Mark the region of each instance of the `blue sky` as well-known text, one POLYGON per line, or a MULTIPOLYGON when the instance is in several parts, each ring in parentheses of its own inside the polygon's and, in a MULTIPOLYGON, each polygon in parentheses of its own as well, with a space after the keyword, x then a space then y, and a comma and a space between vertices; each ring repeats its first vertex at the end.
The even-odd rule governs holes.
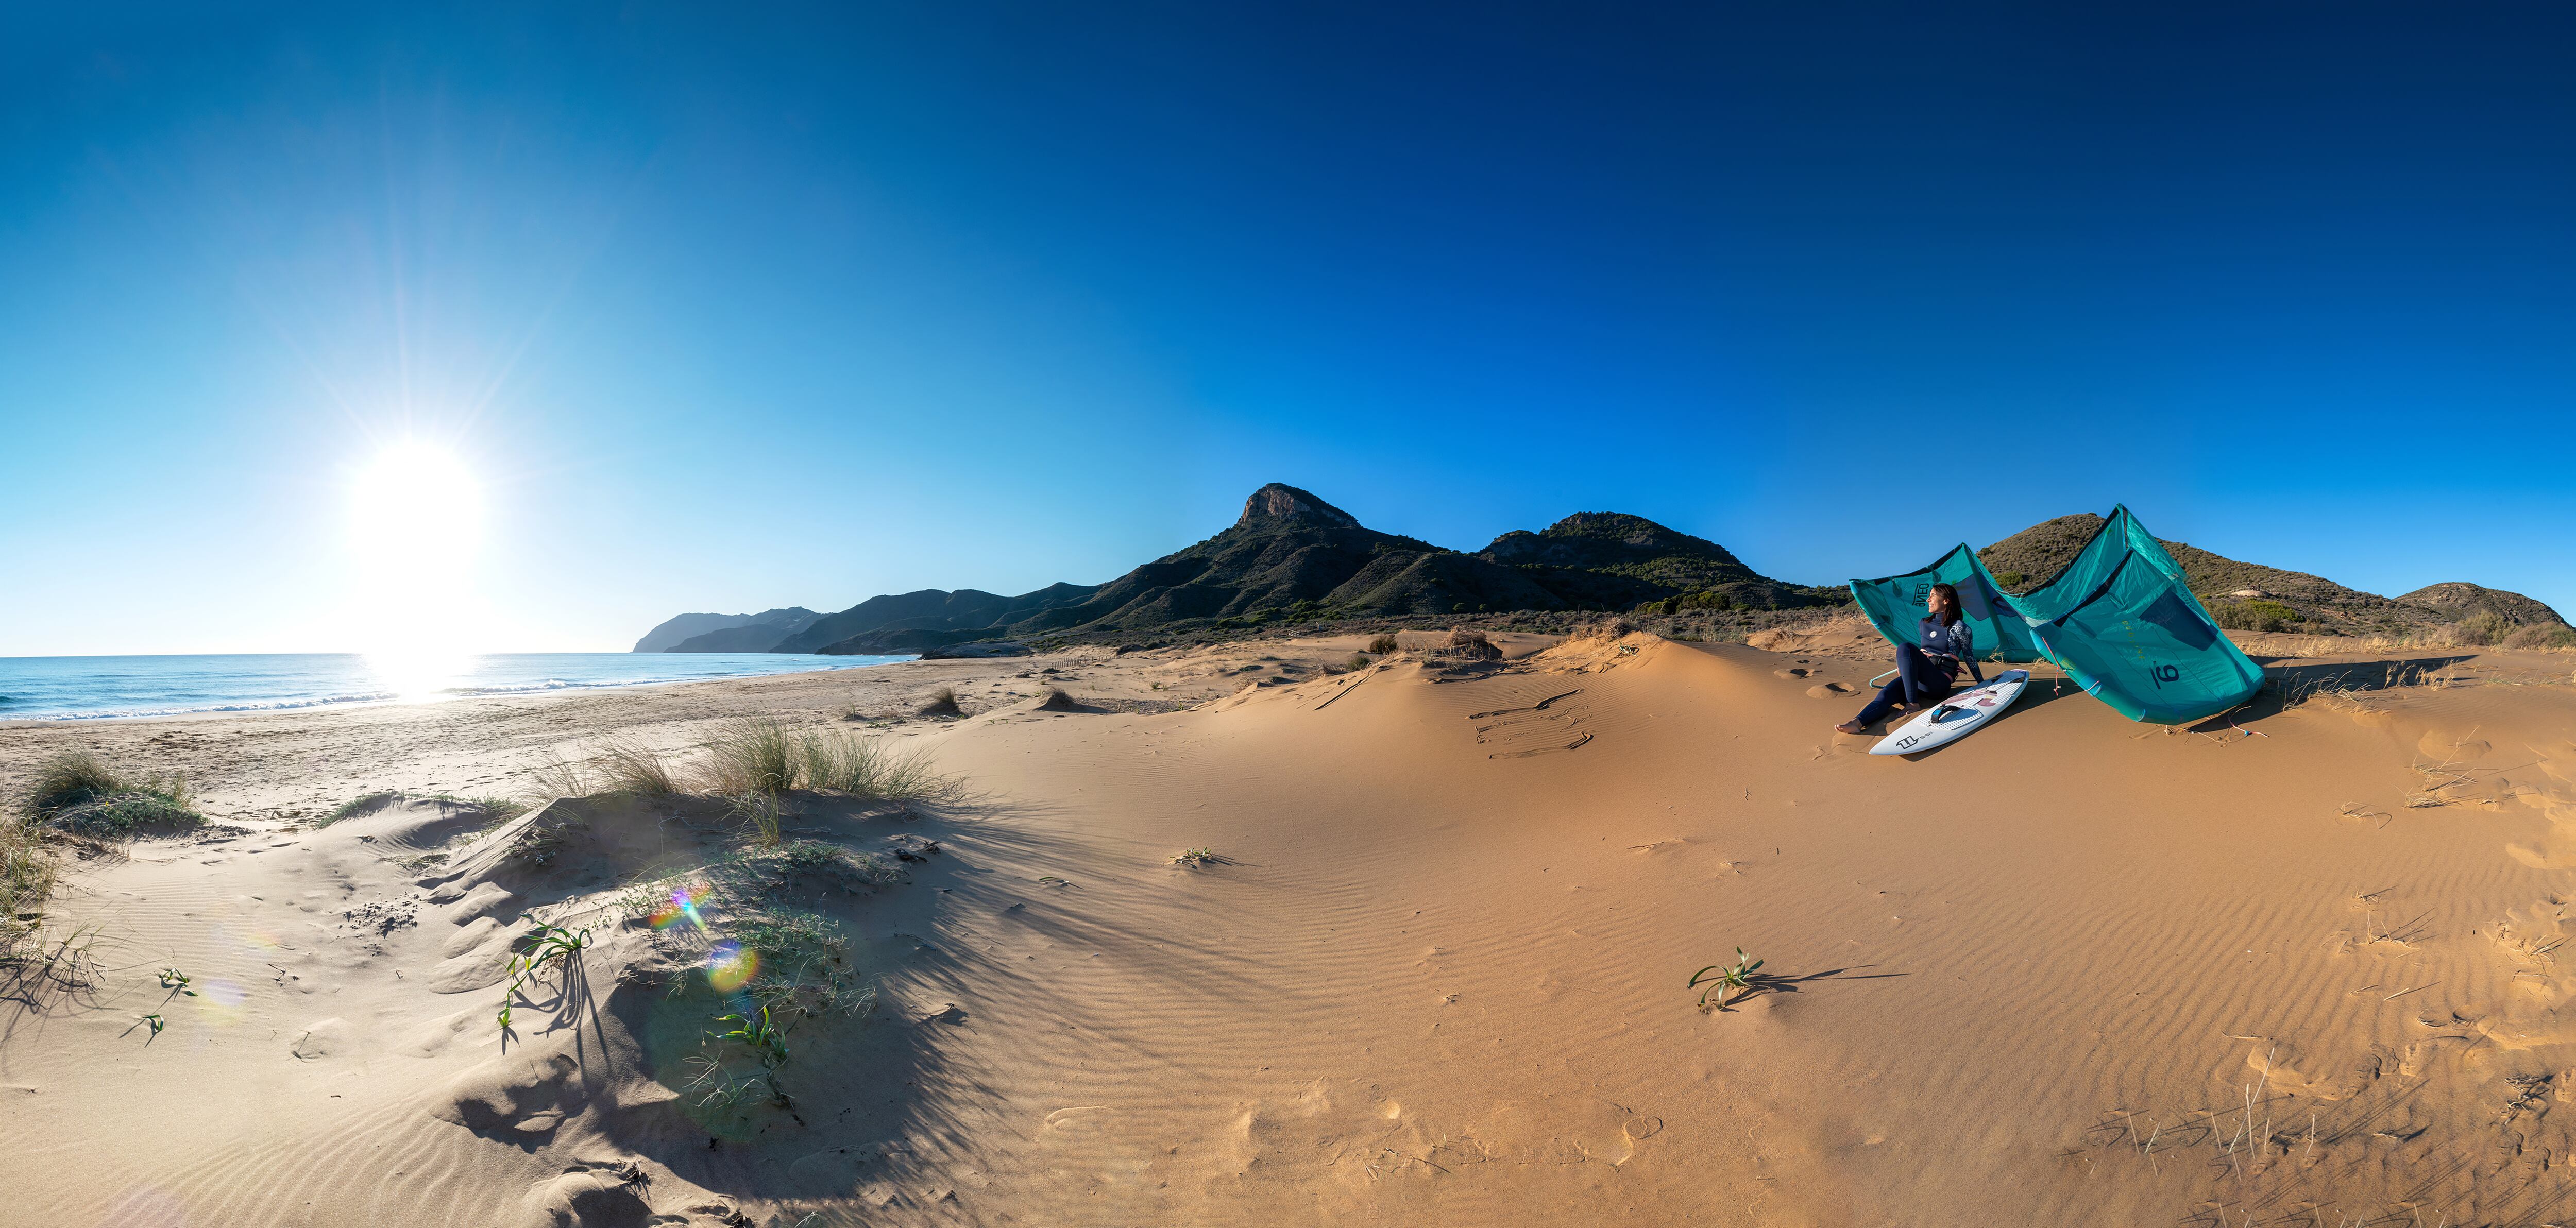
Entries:
POLYGON ((2576 15, 2553 6, 2011 6, 831 5, 563 5, 132 7, 119 16, 13 11, 0 33, 0 655, 364 648, 390 609, 439 609, 481 648, 616 649, 675 611, 844 606, 881 591, 1099 581, 1221 528, 1262 481, 1304 485, 1380 528, 1463 548, 1579 510, 1630 510, 1724 543, 1766 573, 1810 583, 1892 572, 2050 516, 2127 502, 2162 536, 2388 593, 2458 578, 2576 603, 2576 15), (352 534, 351 490, 373 458, 407 438, 450 450, 477 476, 472 557, 431 570, 352 534))

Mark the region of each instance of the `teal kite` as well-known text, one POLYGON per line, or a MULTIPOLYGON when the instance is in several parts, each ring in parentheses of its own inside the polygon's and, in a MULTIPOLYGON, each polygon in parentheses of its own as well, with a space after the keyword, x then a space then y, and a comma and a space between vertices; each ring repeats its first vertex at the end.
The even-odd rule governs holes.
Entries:
POLYGON ((1912 643, 1932 585, 1946 581, 1956 588, 1981 658, 2020 662, 2044 660, 2061 668, 2088 693, 2135 721, 2179 725, 2224 712, 2247 702, 2261 687, 2262 671, 2225 635, 2189 588, 2181 568, 2125 507, 2119 505, 2071 563, 2047 584, 2020 596, 2005 594, 1971 548, 1963 543, 1924 569, 1874 580, 1852 580, 1849 587, 1872 625, 1892 643, 1912 643))

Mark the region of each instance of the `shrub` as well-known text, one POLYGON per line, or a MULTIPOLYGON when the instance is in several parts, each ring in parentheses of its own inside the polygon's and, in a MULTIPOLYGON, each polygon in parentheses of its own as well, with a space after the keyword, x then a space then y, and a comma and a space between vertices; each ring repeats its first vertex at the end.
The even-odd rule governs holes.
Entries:
POLYGON ((2028 578, 2023 572, 2006 570, 1992 573, 1997 583, 2008 588, 2018 587, 2024 584, 2028 578))
POLYGON ((2478 609, 2457 622, 2460 642, 2471 645, 2493 645, 2505 639, 2514 629, 2513 624, 2501 614, 2491 609, 2478 609))
POLYGON ((1705 590, 1643 603, 1634 612, 1648 616, 1661 616, 1701 610, 1723 612, 1738 608, 1738 602, 1731 596, 1715 590, 1705 590))
POLYGON ((1390 633, 1381 633, 1370 640, 1366 648, 1367 653, 1382 655, 1391 654, 1401 650, 1401 645, 1396 636, 1390 633))
POLYGON ((2502 646, 2512 649, 2539 650, 2576 648, 2576 628, 2563 623, 2528 624, 2515 629, 2501 640, 2502 646))
POLYGON ((2220 627, 2232 630, 2278 632, 2300 619, 2294 608, 2282 603, 2258 599, 2243 601, 2212 599, 2208 604, 2209 613, 2220 627))

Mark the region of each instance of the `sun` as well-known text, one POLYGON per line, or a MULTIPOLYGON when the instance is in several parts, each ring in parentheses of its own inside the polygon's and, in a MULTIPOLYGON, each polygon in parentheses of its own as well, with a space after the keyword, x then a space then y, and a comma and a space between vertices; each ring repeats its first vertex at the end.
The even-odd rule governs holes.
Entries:
POLYGON ((432 581, 465 565, 475 552, 481 529, 481 491, 472 471, 451 451, 433 444, 407 440, 387 448, 358 471, 352 487, 351 538, 362 562, 372 570, 432 581))

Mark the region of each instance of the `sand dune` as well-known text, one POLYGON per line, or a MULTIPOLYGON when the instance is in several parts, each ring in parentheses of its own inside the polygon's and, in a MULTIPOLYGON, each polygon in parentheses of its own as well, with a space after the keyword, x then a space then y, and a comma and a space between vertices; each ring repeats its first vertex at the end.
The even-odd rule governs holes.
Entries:
POLYGON ((20 968, 0 1048, 0 1153, 14 1157, 2 1223, 1728 1224, 2541 1223, 2576 1215, 2562 1189, 2576 1087, 2576 977, 2557 966, 2576 851, 2576 696, 2563 655, 2292 663, 2255 711, 2186 732, 2132 725, 2047 675, 1990 730, 1911 762, 1831 732, 1879 665, 1865 636, 1829 633, 1765 646, 1505 637, 1502 663, 1441 660, 1431 636, 1357 672, 1325 673, 1354 643, 1272 641, 1213 650, 959 662, 583 696, 0 733, 12 767, 67 739, 190 769, 235 830, 75 868, 47 917, 52 940, 82 933, 94 961, 78 979, 20 968), (860 854, 936 843, 894 881, 797 896, 842 927, 874 1008, 798 1025, 781 1081, 793 1099, 716 1121, 692 1106, 681 1063, 706 1029, 702 955, 733 921, 655 930, 618 898, 621 883, 726 855, 743 837, 712 801, 569 800, 492 829, 452 804, 396 799, 319 829, 299 824, 370 788, 506 791, 542 758, 615 734, 677 749, 747 711, 929 747, 972 791, 940 805, 793 798, 784 834, 860 854), (493 1017, 525 917, 593 930, 593 945, 534 984, 505 1039, 493 1017), (1705 1013, 1683 981, 1741 947, 1766 962, 1749 998, 1705 1013), (937 684, 958 689, 966 720, 892 719, 937 684), (553 831, 545 865, 511 851, 553 831))

